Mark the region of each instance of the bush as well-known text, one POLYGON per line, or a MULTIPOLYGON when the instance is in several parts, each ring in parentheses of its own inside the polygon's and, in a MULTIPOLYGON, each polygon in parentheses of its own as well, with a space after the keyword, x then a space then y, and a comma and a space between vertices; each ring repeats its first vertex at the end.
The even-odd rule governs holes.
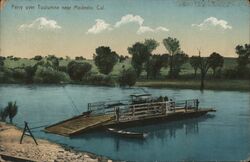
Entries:
POLYGON ((124 69, 121 73, 119 77, 118 81, 121 87, 122 86, 131 86, 135 85, 137 77, 137 75, 134 69, 132 68, 130 68, 126 70, 124 69))
POLYGON ((74 61, 71 61, 68 65, 67 67, 68 71, 68 73, 71 79, 74 80, 81 81, 84 76, 86 76, 87 73, 91 70, 92 66, 91 64, 87 63, 78 62, 74 61))
POLYGON ((39 55, 38 55, 34 57, 33 60, 40 61, 44 58, 43 57, 39 55))
POLYGON ((8 116, 8 114, 6 110, 7 109, 0 109, 0 120, 4 122, 5 122, 8 116))
POLYGON ((87 59, 81 56, 78 57, 77 55, 75 58, 75 60, 85 60, 87 59))
POLYGON ((107 75, 101 75, 103 74, 99 75, 101 74, 97 75, 93 75, 93 74, 88 76, 84 78, 83 77, 83 82, 88 84, 97 85, 110 86, 115 84, 114 80, 111 77, 107 75))
POLYGON ((54 68, 48 67, 49 68, 39 66, 37 70, 36 71, 34 79, 35 82, 40 83, 58 83, 62 82, 67 81, 67 75, 65 73, 52 69, 54 68))
POLYGON ((17 107, 16 102, 12 103, 14 102, 9 102, 7 106, 3 109, 0 110, 0 116, 2 121, 6 121, 6 120, 8 116, 11 124, 13 120, 13 119, 16 115, 18 111, 18 105, 17 107))
POLYGON ((18 69, 13 69, 13 74, 12 75, 14 80, 20 81, 24 81, 26 78, 26 71, 24 69, 16 68, 18 69))
POLYGON ((59 71, 67 73, 67 66, 59 66, 58 69, 59 71))

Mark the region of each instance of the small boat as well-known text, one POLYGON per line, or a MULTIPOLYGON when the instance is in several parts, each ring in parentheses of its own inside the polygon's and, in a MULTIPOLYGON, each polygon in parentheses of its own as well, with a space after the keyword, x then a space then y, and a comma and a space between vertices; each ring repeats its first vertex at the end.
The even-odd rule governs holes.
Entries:
POLYGON ((115 134, 125 137, 132 138, 145 138, 147 135, 147 133, 130 132, 130 131, 119 130, 112 128, 107 128, 108 131, 115 134))

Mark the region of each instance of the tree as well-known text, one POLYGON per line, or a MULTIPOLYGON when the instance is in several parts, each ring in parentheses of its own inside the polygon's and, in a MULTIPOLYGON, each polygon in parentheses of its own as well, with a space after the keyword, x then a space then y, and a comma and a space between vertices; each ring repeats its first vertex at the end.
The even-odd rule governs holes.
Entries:
POLYGON ((108 74, 111 72, 114 66, 117 62, 118 60, 118 56, 116 52, 112 51, 111 51, 110 47, 101 46, 101 47, 96 48, 96 54, 94 54, 94 60, 95 64, 99 70, 99 72, 107 75, 108 74))
POLYGON ((169 52, 170 56, 170 65, 169 63, 170 68, 169 73, 170 78, 173 78, 173 70, 174 58, 173 58, 175 54, 177 54, 180 50, 180 46, 179 41, 175 38, 167 37, 169 38, 164 39, 163 42, 164 45, 168 52, 169 52))
POLYGON ((82 56, 77 56, 76 55, 75 60, 87 60, 82 56))
POLYGON ((0 57, 0 72, 2 70, 4 66, 4 62, 5 58, 4 57, 0 57))
MULTIPOLYGON (((153 39, 145 39, 144 43, 138 42, 137 41, 132 47, 128 47, 128 53, 132 55, 132 59, 131 61, 132 65, 134 68, 137 74, 137 76, 141 76, 140 75, 143 69, 143 65, 146 63, 147 65, 149 62, 151 54, 152 56, 152 51, 156 49, 159 44, 158 42, 153 39)), ((148 73, 147 76, 148 78, 148 73)))
POLYGON ((213 71, 213 76, 215 77, 216 72, 217 68, 222 68, 224 63, 223 55, 222 57, 219 53, 213 52, 209 57, 208 59, 210 66, 213 71))
POLYGON ((143 68, 143 64, 147 61, 148 61, 150 56, 150 51, 149 53, 147 46, 145 44, 139 42, 135 43, 132 47, 128 47, 128 53, 132 55, 131 63, 136 72, 137 76, 138 77, 139 77, 141 73, 143 68))
POLYGON ((145 39, 144 44, 147 48, 150 53, 152 53, 159 45, 159 44, 156 40, 152 39, 145 39))
POLYGON ((92 66, 91 64, 87 63, 72 61, 68 64, 67 69, 68 69, 68 73, 70 77, 72 80, 76 80, 81 81, 84 76, 91 70, 92 66))
POLYGON ((18 106, 17 106, 15 101, 13 105, 13 102, 9 102, 7 108, 6 106, 5 110, 8 115, 10 122, 11 123, 13 123, 13 119, 16 115, 18 111, 18 106))
POLYGON ((146 66, 147 74, 149 74, 150 77, 155 78, 160 74, 160 71, 162 67, 166 66, 166 63, 168 59, 168 57, 165 57, 168 55, 152 55, 150 60, 149 61, 146 66))
POLYGON ((238 54, 237 64, 238 62, 237 68, 239 78, 240 77, 248 77, 246 76, 249 71, 248 67, 246 66, 249 64, 250 60, 250 44, 245 44, 244 46, 240 45, 237 45, 235 49, 236 49, 236 53, 238 54))
POLYGON ((56 56, 52 55, 50 55, 47 57, 47 61, 50 61, 47 63, 51 64, 54 69, 58 69, 59 65, 59 60, 56 56))
POLYGON ((204 88, 204 82, 207 72, 208 71, 210 67, 209 60, 207 57, 201 57, 200 52, 199 50, 199 67, 201 74, 201 79, 200 77, 201 82, 200 86, 200 90, 203 90, 204 88))
POLYGON ((172 66, 172 77, 174 78, 178 78, 180 71, 181 73, 182 65, 186 63, 188 59, 188 55, 181 51, 179 52, 174 55, 172 60, 174 64, 172 66))
POLYGON ((119 77, 118 81, 121 87, 122 86, 128 86, 126 85, 130 86, 133 86, 136 82, 137 76, 136 71, 132 68, 128 68, 130 69, 123 69, 119 77))
POLYGON ((196 78, 198 67, 199 69, 200 59, 198 56, 192 56, 189 61, 191 62, 189 62, 192 67, 194 68, 194 73, 196 78))
POLYGON ((37 65, 33 65, 35 66, 26 66, 24 69, 26 73, 26 83, 33 83, 33 79, 36 71, 37 69, 37 65))
POLYGON ((39 55, 38 55, 34 57, 33 60, 40 61, 44 58, 43 57, 39 55))

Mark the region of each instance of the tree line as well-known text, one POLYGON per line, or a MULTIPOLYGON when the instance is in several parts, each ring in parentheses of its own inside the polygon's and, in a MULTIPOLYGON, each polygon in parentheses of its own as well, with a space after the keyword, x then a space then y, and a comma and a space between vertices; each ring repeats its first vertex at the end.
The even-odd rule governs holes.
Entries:
MULTIPOLYGON (((198 55, 189 57, 181 48, 179 40, 175 38, 169 37, 161 41, 167 51, 162 54, 156 54, 152 52, 161 44, 153 39, 146 39, 142 42, 136 42, 126 49, 130 56, 131 66, 125 67, 125 66, 121 69, 120 74, 116 80, 121 86, 133 86, 138 78, 141 78, 143 72, 146 72, 146 79, 155 79, 161 76, 161 71, 163 68, 168 69, 168 74, 164 77, 167 79, 178 79, 183 68, 183 65, 189 62, 194 71, 193 79, 199 77, 200 81, 200 88, 204 89, 204 84, 208 71, 211 70, 213 78, 218 78, 222 76, 222 68, 224 64, 224 57, 216 52, 211 53, 208 57, 202 57, 200 50, 198 55)), ((64 58, 51 55, 44 57, 38 55, 31 59, 37 62, 33 65, 27 65, 11 69, 4 68, 4 63, 5 57, 0 57, 0 82, 11 82, 11 79, 17 80, 28 83, 57 83, 70 81, 82 83, 98 84, 105 85, 112 84, 115 82, 110 74, 113 70, 114 66, 119 62, 123 62, 129 58, 128 56, 119 55, 109 47, 105 46, 101 46, 96 48, 95 52, 93 56, 93 61, 99 72, 99 74, 95 74, 91 72, 92 64, 87 62, 86 59, 81 56, 76 57, 73 61, 69 57, 65 57, 68 62, 67 66, 61 66, 60 63, 64 58)), ((223 75, 227 78, 232 79, 239 78, 250 79, 250 74, 249 62, 250 56, 250 44, 243 45, 237 45, 235 51, 238 56, 237 61, 237 66, 233 69, 228 69, 223 71, 223 75)), ((6 58, 16 61, 20 59, 12 56, 6 58)))

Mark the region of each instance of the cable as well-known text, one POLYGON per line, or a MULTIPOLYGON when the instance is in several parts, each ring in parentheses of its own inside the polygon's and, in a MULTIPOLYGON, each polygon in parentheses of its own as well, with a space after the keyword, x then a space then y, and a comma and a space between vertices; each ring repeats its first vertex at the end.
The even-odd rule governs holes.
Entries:
POLYGON ((79 114, 80 114, 80 112, 74 102, 70 95, 68 94, 64 85, 63 84, 63 89, 65 92, 67 96, 70 100, 73 106, 75 112, 79 114))

